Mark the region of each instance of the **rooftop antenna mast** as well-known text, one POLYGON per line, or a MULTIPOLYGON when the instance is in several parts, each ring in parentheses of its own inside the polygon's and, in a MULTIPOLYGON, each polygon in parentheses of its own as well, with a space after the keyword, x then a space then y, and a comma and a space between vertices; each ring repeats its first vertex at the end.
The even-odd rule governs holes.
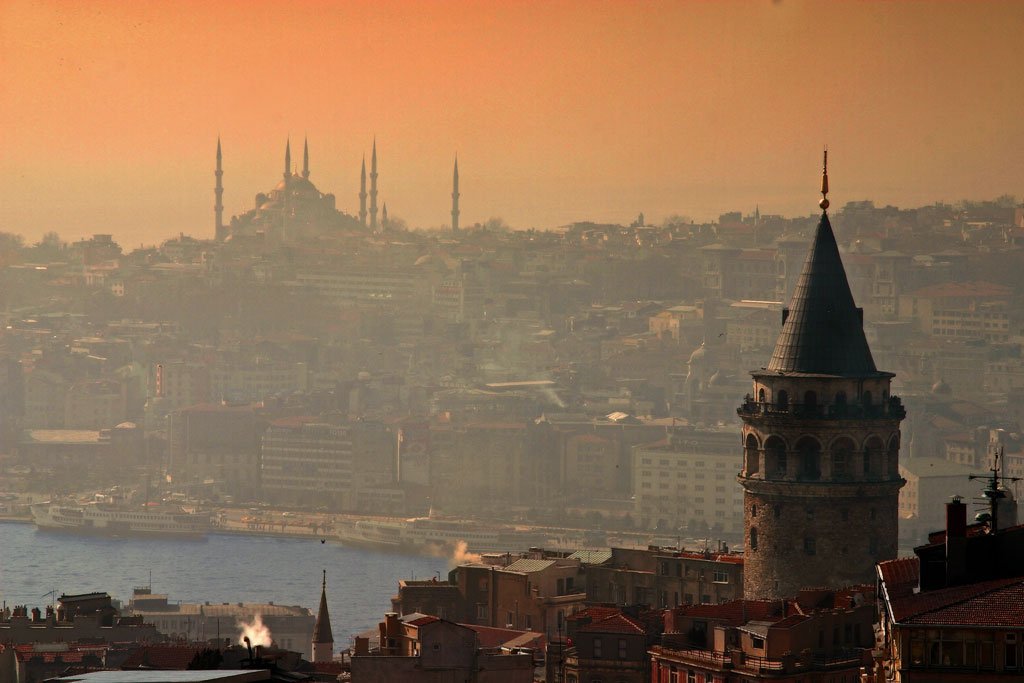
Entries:
POLYGON ((994 453, 993 465, 990 469, 992 475, 968 475, 969 480, 988 479, 988 485, 982 492, 983 499, 982 504, 988 506, 988 512, 982 512, 975 516, 976 521, 989 524, 989 533, 995 533, 999 530, 998 521, 998 515, 999 501, 1006 498, 1007 492, 1006 488, 999 485, 1008 482, 1014 483, 1022 480, 1022 477, 1009 477, 1001 475, 1001 464, 1004 454, 1004 449, 1001 445, 994 453))

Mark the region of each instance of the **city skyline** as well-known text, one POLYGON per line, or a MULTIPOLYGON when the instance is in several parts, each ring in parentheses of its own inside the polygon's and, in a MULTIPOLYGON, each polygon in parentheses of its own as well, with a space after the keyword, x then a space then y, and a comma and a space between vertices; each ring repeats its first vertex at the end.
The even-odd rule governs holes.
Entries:
POLYGON ((442 3, 414 10, 408 3, 290 6, 232 3, 134 6, 100 2, 85 7, 15 2, 4 5, 2 37, 7 99, 17 104, 1 114, 7 152, 0 166, 7 180, 0 192, 7 219, 1 229, 34 240, 53 229, 67 240, 98 232, 114 233, 127 244, 160 240, 177 232, 212 238, 213 151, 219 134, 224 148, 225 217, 241 212, 276 181, 285 138, 309 137, 313 181, 349 215, 358 215, 359 164, 377 136, 380 158, 380 195, 393 215, 414 227, 440 227, 450 222, 452 159, 460 155, 461 222, 466 226, 500 216, 515 228, 551 228, 574 221, 629 222, 641 211, 654 223, 675 212, 703 222, 731 209, 805 216, 815 158, 825 142, 835 151, 833 173, 844 189, 835 202, 867 199, 904 206, 1019 193, 1024 173, 1012 152, 1024 132, 1017 115, 1024 98, 1011 79, 1024 59, 1013 48, 1012 33, 1024 10, 1012 3, 871 4, 798 2, 635 5, 609 2, 597 13, 569 1, 546 5, 543 18, 529 4, 442 3))

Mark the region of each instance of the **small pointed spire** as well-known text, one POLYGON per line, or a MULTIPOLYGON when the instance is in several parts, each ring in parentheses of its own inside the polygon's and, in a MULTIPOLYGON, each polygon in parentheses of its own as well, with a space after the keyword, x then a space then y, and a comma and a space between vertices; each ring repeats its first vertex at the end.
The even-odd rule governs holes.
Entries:
POLYGON ((217 163, 219 169, 222 158, 221 145, 221 140, 218 134, 217 140, 216 157, 217 163))
POLYGON ((821 188, 822 199, 819 201, 819 205, 823 211, 827 210, 829 206, 829 201, 827 197, 827 194, 829 190, 828 182, 827 161, 827 146, 826 146, 823 153, 823 166, 821 188))
POLYGON ((323 575, 322 592, 316 620, 314 627, 313 644, 326 644, 334 642, 326 596, 326 570, 323 570, 323 575))
POLYGON ((292 166, 291 163, 290 140, 290 136, 286 141, 286 147, 284 169, 284 175, 286 179, 291 175, 291 170, 292 166))
POLYGON ((308 179, 310 174, 309 161, 308 138, 304 138, 304 154, 303 167, 302 178, 308 179))

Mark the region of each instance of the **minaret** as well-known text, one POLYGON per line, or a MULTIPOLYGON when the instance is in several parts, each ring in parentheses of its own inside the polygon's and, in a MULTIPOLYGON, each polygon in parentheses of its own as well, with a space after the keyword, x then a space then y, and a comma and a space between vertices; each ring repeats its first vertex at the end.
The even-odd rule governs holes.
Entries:
POLYGON ((453 178, 452 207, 451 214, 452 219, 451 224, 453 233, 459 233, 459 218, 460 214, 459 205, 459 178, 457 156, 456 154, 454 165, 453 178))
POLYGON ((226 237, 226 232, 223 223, 223 208, 222 197, 223 193, 222 176, 223 176, 222 163, 221 143, 218 135, 216 152, 215 189, 215 239, 219 242, 223 242, 226 237))
POLYGON ((312 662, 328 662, 333 660, 333 637, 326 597, 326 570, 323 570, 323 577, 322 592, 312 640, 312 662))
POLYGON ((360 210, 359 215, 360 221, 364 227, 367 225, 367 210, 366 201, 367 197, 366 184, 366 174, 365 153, 362 160, 359 197, 360 203, 360 210))
POLYGON ((286 179, 290 178, 291 174, 291 163, 290 142, 289 138, 286 142, 286 147, 284 167, 284 178, 286 179))
POLYGON ((898 492, 905 482, 899 475, 900 422, 906 415, 900 399, 889 394, 893 374, 877 370, 863 330, 863 311, 855 305, 827 212, 828 202, 827 151, 822 178, 821 216, 811 248, 789 307, 782 311, 782 328, 767 367, 752 372, 753 390, 737 411, 742 421, 744 460, 738 480, 744 491, 745 539, 744 597, 748 599, 778 599, 795 595, 803 587, 835 588, 874 582, 876 562, 897 557, 898 492))
POLYGON ((307 180, 310 174, 309 164, 309 160, 308 139, 304 139, 304 153, 303 166, 302 177, 307 180))
POLYGON ((370 207, 369 211, 370 217, 370 229, 375 232, 377 229, 377 164, 376 143, 374 138, 371 158, 370 189, 370 207))
POLYGON ((384 202, 382 206, 381 218, 381 222, 382 230, 387 230, 388 226, 388 215, 386 202, 384 202))

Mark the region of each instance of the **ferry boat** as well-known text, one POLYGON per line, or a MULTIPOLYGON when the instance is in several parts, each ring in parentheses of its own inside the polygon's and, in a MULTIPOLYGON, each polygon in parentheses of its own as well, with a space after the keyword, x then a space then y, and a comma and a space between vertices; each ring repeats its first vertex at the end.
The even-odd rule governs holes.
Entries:
POLYGON ((525 549, 530 546, 542 544, 543 540, 538 534, 503 526, 490 526, 468 520, 421 517, 402 520, 361 520, 339 532, 338 537, 342 544, 421 554, 450 554, 457 551, 465 543, 465 551, 474 553, 497 552, 525 549))
POLYGON ((188 511, 179 506, 130 506, 107 504, 95 501, 86 503, 48 501, 30 505, 33 518, 39 529, 119 536, 166 535, 193 537, 206 535, 212 528, 210 514, 194 511, 188 511))

